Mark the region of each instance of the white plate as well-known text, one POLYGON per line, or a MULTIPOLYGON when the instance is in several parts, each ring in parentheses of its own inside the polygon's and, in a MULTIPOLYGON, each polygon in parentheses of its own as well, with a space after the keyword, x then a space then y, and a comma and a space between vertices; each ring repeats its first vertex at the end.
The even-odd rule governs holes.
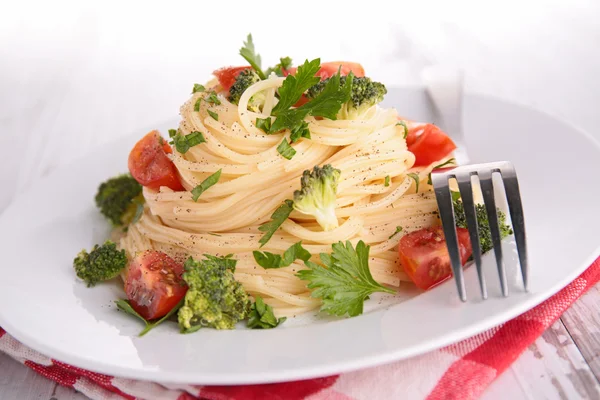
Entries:
MULTIPOLYGON (((449 281, 433 290, 392 306, 370 300, 370 311, 359 317, 310 323, 310 318, 291 320, 278 329, 218 331, 206 329, 190 335, 179 335, 175 324, 167 323, 142 338, 135 336, 140 329, 138 321, 116 310, 112 301, 124 295, 118 284, 102 284, 90 290, 76 280, 72 268, 72 260, 78 251, 105 240, 109 227, 95 209, 92 199, 100 181, 125 170, 128 151, 145 130, 105 147, 33 185, 31 190, 17 199, 0 218, 0 254, 4 255, 0 268, 0 325, 25 344, 51 357, 83 368, 114 375, 165 382, 212 384, 263 383, 328 375, 406 358, 447 345, 497 325, 533 307, 559 290, 584 270, 599 253, 597 229, 600 224, 597 202, 599 196, 600 147, 590 137, 542 113, 489 98, 470 95, 465 98, 465 131, 473 162, 512 160, 517 168, 521 184, 528 233, 531 269, 529 294, 521 290, 514 251, 510 243, 506 244, 511 296, 506 299, 500 297, 493 256, 484 257, 490 296, 487 301, 479 300, 475 271, 472 267, 465 273, 470 302, 463 304, 458 300, 453 282, 449 281)), ((425 94, 419 89, 392 89, 385 104, 397 106, 401 114, 420 120, 432 120, 425 94)), ((164 132, 178 123, 176 119, 158 127, 164 132)))

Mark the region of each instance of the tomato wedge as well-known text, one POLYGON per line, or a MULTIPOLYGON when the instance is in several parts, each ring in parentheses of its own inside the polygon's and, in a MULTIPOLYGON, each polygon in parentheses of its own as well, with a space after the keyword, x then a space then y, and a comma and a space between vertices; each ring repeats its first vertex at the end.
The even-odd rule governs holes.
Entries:
POLYGON ((237 77, 241 71, 252 68, 250 66, 240 66, 236 67, 227 67, 221 68, 213 72, 213 73, 217 78, 224 91, 228 92, 231 87, 235 82, 237 77))
POLYGON ((426 166, 447 156, 457 148, 453 140, 434 124, 417 124, 409 129, 406 140, 408 148, 415 156, 416 160, 414 166, 426 166))
POLYGON ((150 132, 139 141, 136 144, 129 154, 128 165, 131 174, 141 185, 156 190, 165 185, 175 191, 185 190, 184 189, 178 177, 176 167, 166 154, 171 153, 172 149, 160 135, 158 131, 155 130, 150 132))
MULTIPOLYGON (((352 71, 355 76, 360 77, 364 77, 365 73, 364 69, 361 64, 357 63, 342 61, 337 61, 335 62, 330 62, 322 63, 319 69, 315 75, 320 77, 322 81, 323 80, 335 75, 340 68, 340 76, 348 75, 352 71)), ((296 67, 292 67, 288 69, 283 71, 284 76, 290 75, 295 75, 297 69, 296 67)))
POLYGON ((184 270, 182 265, 163 252, 149 250, 137 254, 129 265, 127 277, 125 284, 125 290, 127 297, 135 311, 148 320, 156 319, 165 315, 180 302, 187 291, 187 287, 181 276, 184 270))
MULTIPOLYGON (((426 290, 438 284, 451 276, 451 264, 444 237, 443 231, 441 227, 433 227, 431 228, 424 228, 410 233, 402 237, 399 244, 399 252, 400 260, 405 272, 415 284, 419 288, 426 290)), ((468 230, 463 228, 457 228, 457 233, 461 263, 464 265, 472 253, 468 230)))
POLYGON ((338 72, 338 69, 340 69, 340 76, 348 75, 351 71, 357 77, 364 77, 365 73, 364 69, 361 64, 357 63, 350 62, 344 61, 337 61, 331 62, 322 63, 320 68, 316 75, 316 76, 320 76, 322 80, 330 77, 334 75, 338 72))

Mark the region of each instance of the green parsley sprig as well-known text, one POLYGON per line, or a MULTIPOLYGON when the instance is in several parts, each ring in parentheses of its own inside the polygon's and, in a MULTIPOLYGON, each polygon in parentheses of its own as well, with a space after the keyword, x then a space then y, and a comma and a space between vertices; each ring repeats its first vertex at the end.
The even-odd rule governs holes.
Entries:
POLYGON ((254 258, 258 265, 266 269, 274 269, 290 266, 295 260, 299 259, 306 262, 311 259, 311 255, 307 250, 302 247, 302 242, 300 241, 291 246, 281 255, 268 252, 253 251, 254 258))
POLYGON ((339 242, 332 245, 332 254, 321 253, 320 256, 323 266, 309 261, 305 262, 308 269, 299 271, 296 275, 301 279, 309 281, 308 288, 312 289, 311 297, 322 298, 323 304, 320 310, 337 316, 356 316, 362 314, 364 302, 370 295, 376 292, 381 292, 393 294, 395 291, 380 284, 373 279, 368 266, 370 246, 366 245, 362 240, 358 242, 355 249, 349 241, 345 243, 339 242))

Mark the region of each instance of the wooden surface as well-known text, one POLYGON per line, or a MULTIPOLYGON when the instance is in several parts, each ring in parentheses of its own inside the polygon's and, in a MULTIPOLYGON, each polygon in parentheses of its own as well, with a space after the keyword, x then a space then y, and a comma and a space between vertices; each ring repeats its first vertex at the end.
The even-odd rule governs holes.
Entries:
MULTIPOLYGON (((14 150, 0 157, 0 211, 9 203, 14 194, 26 189, 34 180, 101 144, 174 116, 193 82, 203 82, 215 66, 241 62, 235 51, 246 33, 251 30, 266 65, 286 54, 299 58, 322 55, 329 59, 359 59, 371 76, 389 84, 418 84, 418 70, 428 63, 442 63, 465 68, 467 89, 532 106, 560 117, 600 138, 598 106, 600 102, 600 23, 600 2, 593 0, 558 1, 514 1, 497 2, 426 1, 394 2, 394 8, 375 1, 358 3, 361 13, 350 6, 341 10, 333 3, 306 1, 292 12, 295 18, 287 21, 288 31, 263 21, 276 21, 288 14, 278 9, 282 2, 260 2, 261 8, 228 15, 224 27, 222 11, 194 2, 161 9, 133 2, 96 6, 78 2, 13 2, 4 5, 0 17, 0 132, 4 145, 14 150), (314 17, 315 10, 335 18, 319 18, 320 29, 303 29, 314 17)), ((600 288, 596 287, 581 299, 500 377, 482 397, 487 400, 556 399, 600 399, 600 288)), ((0 355, 0 399, 84 399, 82 395, 53 384, 4 355, 0 355)), ((228 10, 243 7, 228 3, 228 10)))

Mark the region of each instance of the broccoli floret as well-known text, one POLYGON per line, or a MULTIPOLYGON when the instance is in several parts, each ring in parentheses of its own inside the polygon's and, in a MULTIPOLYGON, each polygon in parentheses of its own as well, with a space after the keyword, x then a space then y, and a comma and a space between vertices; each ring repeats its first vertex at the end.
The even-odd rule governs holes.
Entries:
MULTIPOLYGON (((229 93, 228 100, 232 103, 237 105, 242 95, 247 88, 261 80, 257 73, 252 69, 247 69, 240 72, 237 76, 235 82, 230 88, 229 93)), ((265 95, 261 92, 256 94, 249 100, 248 105, 252 111, 259 112, 261 107, 264 103, 265 99, 265 95)))
MULTIPOLYGON (((382 83, 372 81, 369 77, 353 77, 352 86, 351 97, 349 101, 343 105, 337 115, 338 119, 350 119, 358 117, 374 105, 382 101, 384 96, 387 92, 386 88, 382 83)), ((306 96, 312 100, 322 92, 331 77, 320 82, 308 89, 306 96)), ((347 78, 345 75, 340 78, 340 85, 344 86, 347 78)))
MULTIPOLYGON (((487 212, 484 204, 476 204, 475 208, 480 240, 480 245, 482 253, 484 253, 492 249, 493 245, 487 212)), ((453 202, 455 217, 456 227, 467 228, 467 223, 463 203, 458 199, 454 199, 453 202)), ((506 224, 506 214, 497 208, 501 238, 502 239, 512 234, 513 232, 510 226, 506 224)))
POLYGON ((144 199, 142 193, 142 186, 129 174, 123 174, 112 178, 104 182, 99 187, 95 199, 96 204, 100 211, 115 227, 120 226, 126 226, 134 220, 139 208, 143 205, 144 199))
POLYGON ((304 214, 313 215, 321 227, 327 231, 338 227, 338 221, 335 212, 337 188, 341 171, 328 164, 321 168, 317 166, 314 167, 312 172, 309 170, 305 170, 301 179, 301 190, 294 191, 294 209, 304 214))
POLYGON ((177 314, 180 328, 183 333, 193 332, 203 327, 212 327, 216 329, 233 329, 237 322, 247 317, 251 303, 247 294, 240 283, 234 279, 234 273, 236 262, 231 256, 217 257, 205 254, 206 259, 197 262, 191 257, 187 259, 184 265, 185 271, 182 276, 189 288, 185 296, 184 303, 177 314))
POLYGON ((95 245, 89 253, 84 249, 80 252, 74 260, 73 265, 76 272, 77 276, 86 282, 88 287, 94 286, 97 282, 108 280, 117 277, 127 264, 127 258, 124 250, 118 250, 114 242, 107 240, 102 246, 95 245))

